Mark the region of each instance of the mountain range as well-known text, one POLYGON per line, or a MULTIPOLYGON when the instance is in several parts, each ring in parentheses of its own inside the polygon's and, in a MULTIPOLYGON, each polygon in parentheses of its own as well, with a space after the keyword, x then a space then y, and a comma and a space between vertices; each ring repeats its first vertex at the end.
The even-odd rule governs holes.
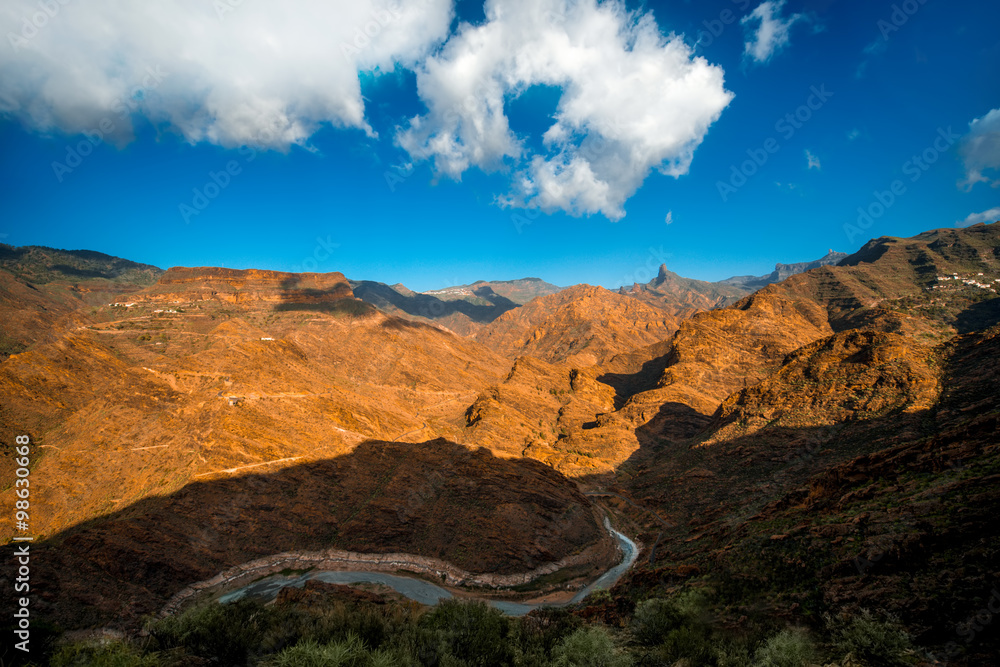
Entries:
MULTIPOLYGON (((812 263, 777 265, 773 274, 711 283, 682 278, 663 267, 651 282, 614 291, 586 285, 559 288, 538 279, 478 283, 424 293, 332 273, 304 274, 205 267, 160 269, 87 251, 0 247, 0 305, 5 359, 0 364, 0 477, 14 479, 14 436, 30 434, 32 495, 38 613, 68 629, 108 625, 134 630, 181 589, 245 562, 278 553, 329 548, 376 554, 403 552, 444 561, 471 573, 503 575, 574 562, 563 580, 538 583, 538 595, 577 584, 614 561, 613 547, 600 522, 605 512, 640 545, 640 559, 606 599, 589 602, 579 614, 613 626, 625 624, 641 601, 691 587, 721 597, 715 615, 724 626, 758 612, 798 622, 875 608, 891 611, 921 647, 942 651, 1000 578, 998 418, 1000 414, 1000 223, 874 239, 850 255, 832 253, 812 263)), ((1000 648, 995 635, 983 635, 962 654, 968 664, 985 664, 1000 648)), ((12 517, 14 489, 6 483, 0 508, 12 517)))

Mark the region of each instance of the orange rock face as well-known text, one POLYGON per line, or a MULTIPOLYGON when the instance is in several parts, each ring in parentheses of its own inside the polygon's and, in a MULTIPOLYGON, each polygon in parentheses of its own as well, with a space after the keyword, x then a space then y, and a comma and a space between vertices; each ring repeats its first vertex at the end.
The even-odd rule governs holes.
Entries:
POLYGON ((232 304, 295 306, 316 306, 332 303, 342 299, 354 299, 354 294, 346 278, 340 272, 324 273, 304 273, 300 274, 249 269, 245 270, 199 267, 195 268, 175 267, 168 270, 153 287, 133 296, 141 302, 161 302, 214 300, 232 304))
POLYGON ((513 358, 523 355, 530 355, 552 363, 566 363, 576 367, 593 366, 613 356, 666 338, 676 330, 677 320, 662 310, 648 306, 634 299, 597 287, 578 285, 552 295, 536 298, 523 307, 507 312, 474 335, 475 340, 500 354, 513 358))
MULTIPOLYGON (((550 563, 606 540, 585 490, 593 490, 647 547, 624 589, 636 599, 661 595, 690 576, 704 577, 743 604, 774 607, 790 618, 796 611, 881 606, 900 614, 931 646, 936 628, 954 627, 980 587, 998 579, 998 484, 1000 224, 932 231, 910 239, 878 238, 836 266, 818 267, 714 310, 711 292, 672 294, 670 275, 655 289, 622 294, 583 285, 533 299, 464 338, 436 326, 393 317, 357 300, 343 275, 177 268, 120 302, 43 320, 50 333, 0 364, 0 436, 29 433, 33 439, 32 500, 44 509, 32 526, 51 540, 51 603, 71 599, 72 623, 82 623, 89 604, 99 619, 146 610, 182 586, 277 549, 334 548, 372 552, 405 551, 450 561, 470 571, 503 573, 550 563)), ((41 307, 30 286, 7 277, 7 302, 41 307)), ((13 460, 5 453, 0 474, 9 479, 13 460)), ((13 497, 7 491, 0 510, 8 513, 13 497)))

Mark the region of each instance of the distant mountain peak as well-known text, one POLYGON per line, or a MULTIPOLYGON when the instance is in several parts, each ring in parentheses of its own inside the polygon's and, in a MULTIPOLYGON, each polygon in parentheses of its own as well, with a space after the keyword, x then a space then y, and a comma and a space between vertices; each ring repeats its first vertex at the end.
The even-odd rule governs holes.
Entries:
POLYGON ((847 253, 839 252, 828 248, 828 253, 819 259, 811 261, 788 264, 776 263, 774 271, 770 274, 762 276, 734 276, 719 282, 723 284, 738 286, 754 291, 770 284, 780 282, 791 276, 816 268, 838 264, 842 260, 848 257, 847 253))

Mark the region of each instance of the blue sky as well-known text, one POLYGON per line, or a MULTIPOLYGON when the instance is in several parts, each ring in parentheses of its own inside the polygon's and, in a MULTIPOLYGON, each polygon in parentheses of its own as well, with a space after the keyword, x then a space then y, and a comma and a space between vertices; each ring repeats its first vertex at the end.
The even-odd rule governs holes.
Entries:
POLYGON ((830 249, 852 252, 872 236, 903 236, 1000 215, 1000 110, 1000 65, 1000 5, 979 2, 737 1, 574 4, 568 9, 553 0, 538 42, 516 21, 539 23, 520 0, 483 3, 418 0, 405 10, 373 0, 349 20, 307 0, 277 22, 250 3, 236 3, 222 16, 197 13, 186 0, 164 2, 157 17, 124 15, 116 1, 70 4, 30 27, 38 3, 16 1, 0 13, 6 43, 0 46, 0 227, 5 243, 91 249, 161 266, 196 265, 328 271, 425 290, 480 280, 534 276, 562 285, 584 282, 610 287, 650 279, 661 261, 681 275, 709 280, 769 272, 775 263, 816 259, 830 249), (592 38, 597 66, 564 49, 557 37, 592 38), (460 79, 471 56, 487 72, 485 89, 460 79), (622 43, 592 27, 614 25, 629 35, 622 43), (276 135, 260 133, 267 114, 282 119, 276 135), (213 29, 219 31, 214 52, 201 45, 213 29), (80 133, 104 124, 103 139, 80 133), (471 90, 472 101, 456 107, 452 102, 471 90), (367 27, 372 43, 354 39, 367 27))

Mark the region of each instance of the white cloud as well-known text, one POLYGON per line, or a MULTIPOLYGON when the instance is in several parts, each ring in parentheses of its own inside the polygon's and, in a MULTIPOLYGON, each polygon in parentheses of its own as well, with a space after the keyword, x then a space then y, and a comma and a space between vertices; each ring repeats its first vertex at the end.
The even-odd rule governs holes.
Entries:
POLYGON ((861 79, 865 76, 868 66, 872 59, 881 55, 887 51, 888 47, 888 41, 880 36, 875 40, 866 46, 863 50, 864 57, 856 69, 855 74, 855 78, 861 79))
POLYGON ((191 142, 207 141, 229 147, 250 143, 281 149, 306 142, 322 123, 372 132, 367 122, 357 73, 365 71, 392 71, 397 64, 411 67, 447 37, 452 11, 451 0, 424 0, 400 3, 396 0, 288 0, 278 3, 231 0, 159 0, 150 3, 131 0, 90 0, 86 2, 48 3, 56 9, 51 17, 43 13, 37 0, 6 0, 0 9, 0 34, 5 36, 0 52, 0 111, 38 130, 74 133, 93 130, 105 118, 116 126, 111 134, 119 142, 131 140, 133 131, 124 101, 160 127, 174 130, 191 142), (149 86, 151 70, 162 80, 149 86))
POLYGON ((672 211, 668 211, 665 218, 665 222, 668 226, 669 225, 673 223, 673 216, 672 211))
POLYGON ((696 148, 733 96, 724 87, 724 71, 693 54, 680 35, 662 36, 651 14, 631 13, 619 2, 540 0, 486 0, 486 21, 480 26, 463 25, 440 52, 417 68, 418 91, 430 112, 412 119, 396 138, 414 159, 432 160, 436 171, 457 179, 469 168, 512 170, 512 192, 497 199, 503 205, 563 210, 575 215, 601 213, 613 220, 624 216, 624 204, 654 168, 674 177, 687 173, 696 148), (553 123, 544 133, 542 154, 534 153, 510 130, 503 103, 536 84, 561 87, 562 93, 553 123))
POLYGON ((452 0, 290 0, 279 4, 241 0, 95 0, 55 3, 52 17, 40 11, 38 0, 8 0, 0 5, 0 33, 8 43, 0 46, 0 114, 17 119, 36 132, 92 132, 104 119, 114 126, 104 137, 120 145, 133 139, 133 114, 145 116, 160 131, 174 131, 191 143, 208 142, 229 148, 250 143, 285 151, 291 145, 308 146, 309 137, 325 124, 375 133, 367 121, 358 73, 409 69, 417 72, 418 92, 429 113, 403 122, 395 139, 415 160, 432 160, 437 173, 458 179, 468 168, 509 172, 512 189, 496 198, 501 204, 622 218, 625 203, 653 170, 676 177, 687 173, 696 148, 734 96, 725 89, 723 69, 695 56, 680 35, 662 35, 651 13, 631 12, 618 0, 485 0, 486 21, 480 27, 463 24, 451 36, 452 0), (510 130, 503 104, 536 84, 559 87, 563 96, 537 150, 510 130))
POLYGON ((1000 221, 1000 207, 997 207, 978 213, 971 214, 963 221, 956 222, 956 227, 967 227, 971 225, 982 223, 991 223, 1000 221))
POLYGON ((988 183, 993 187, 1000 187, 1000 178, 992 178, 984 174, 987 170, 1000 171, 1000 108, 989 111, 985 116, 972 120, 969 133, 963 137, 958 151, 962 155, 967 177, 958 185, 967 191, 972 189, 977 183, 988 183))
POLYGON ((847 137, 849 141, 853 141, 857 139, 860 135, 860 131, 856 128, 854 128, 847 133, 847 137))
POLYGON ((810 151, 811 150, 806 149, 805 154, 807 161, 807 170, 814 168, 821 171, 821 163, 819 158, 810 151))
POLYGON ((790 42, 790 30, 793 24, 805 18, 803 14, 794 14, 784 19, 781 15, 786 0, 769 0, 762 3, 752 12, 741 19, 741 23, 747 36, 745 43, 745 55, 758 63, 766 63, 774 55, 785 47, 790 42), (752 27, 756 23, 756 30, 752 27))

